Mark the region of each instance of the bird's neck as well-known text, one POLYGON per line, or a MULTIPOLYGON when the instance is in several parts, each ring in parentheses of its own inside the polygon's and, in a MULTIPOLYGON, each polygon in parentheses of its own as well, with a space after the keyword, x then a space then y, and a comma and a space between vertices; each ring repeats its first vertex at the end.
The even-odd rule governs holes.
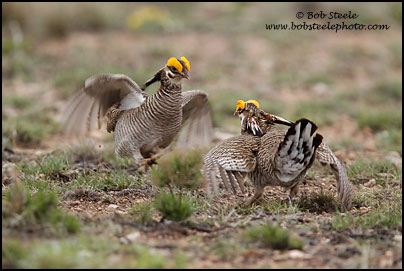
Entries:
POLYGON ((181 79, 179 79, 176 83, 176 81, 168 77, 168 76, 164 70, 163 70, 160 75, 160 80, 161 84, 159 89, 159 93, 160 91, 168 93, 178 92, 180 93, 182 88, 181 79))

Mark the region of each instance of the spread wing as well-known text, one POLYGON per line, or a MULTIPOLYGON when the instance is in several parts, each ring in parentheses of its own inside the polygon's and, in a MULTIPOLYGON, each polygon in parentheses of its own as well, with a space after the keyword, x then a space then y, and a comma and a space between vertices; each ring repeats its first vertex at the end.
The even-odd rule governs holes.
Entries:
POLYGON ((147 96, 137 84, 137 83, 127 76, 122 74, 107 74, 93 76, 87 79, 84 84, 70 100, 64 112, 63 120, 66 133, 84 134, 85 132, 90 131, 97 118, 98 122, 98 128, 101 128, 103 118, 110 107, 119 103, 119 109, 128 109, 138 107, 143 103, 147 96))
POLYGON ((201 90, 190 90, 188 91, 182 92, 183 101, 182 102, 182 108, 183 118, 182 122, 184 126, 180 134, 177 144, 181 145, 190 146, 209 146, 212 136, 212 126, 210 114, 210 106, 208 101, 208 97, 207 93, 201 90))
POLYGON ((247 173, 253 171, 257 164, 256 152, 258 150, 260 138, 249 135, 243 135, 239 136, 233 137, 219 143, 207 153, 204 159, 204 164, 201 171, 207 180, 208 182, 208 193, 210 194, 213 188, 214 193, 217 193, 219 183, 222 183, 227 190, 231 190, 236 193, 237 183, 243 193, 245 193, 245 189, 243 181, 247 173))
POLYGON ((337 190, 340 198, 344 207, 348 210, 351 208, 352 204, 353 193, 352 188, 348 179, 346 171, 343 165, 339 160, 333 153, 331 149, 324 143, 321 143, 316 152, 316 157, 318 161, 322 164, 328 164, 332 169, 336 178, 337 184, 337 190))

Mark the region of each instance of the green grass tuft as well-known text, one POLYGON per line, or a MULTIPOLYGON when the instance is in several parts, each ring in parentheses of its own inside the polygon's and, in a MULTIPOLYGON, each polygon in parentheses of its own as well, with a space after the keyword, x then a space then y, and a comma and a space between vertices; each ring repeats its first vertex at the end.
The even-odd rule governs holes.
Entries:
POLYGON ((3 201, 3 220, 6 227, 20 231, 35 232, 37 231, 47 233, 66 233, 70 234, 78 232, 81 227, 80 222, 72 215, 64 213, 58 206, 58 199, 55 192, 49 192, 45 190, 40 190, 33 195, 21 184, 14 184, 7 192, 5 198, 3 201), (48 230, 50 226, 52 230, 48 230))
POLYGON ((151 174, 153 183, 161 187, 171 185, 182 188, 195 189, 198 183, 202 176, 200 170, 202 166, 203 158, 201 152, 198 150, 189 151, 181 150, 176 150, 169 153, 158 159, 158 169, 152 168, 151 174))
POLYGON ((91 190, 106 191, 113 191, 117 190, 139 188, 141 185, 140 180, 137 176, 133 176, 129 175, 124 172, 109 172, 105 174, 93 173, 81 176, 77 178, 72 180, 67 186, 74 189, 79 188, 87 188, 91 190))
POLYGON ((389 151, 397 151, 401 156, 402 154, 402 130, 400 129, 392 129, 390 130, 386 130, 382 132, 377 135, 377 147, 381 148, 382 150, 389 151))
POLYGON ((183 194, 175 195, 172 193, 165 193, 163 192, 157 196, 154 206, 162 215, 166 219, 179 222, 185 220, 193 214, 195 209, 193 205, 194 205, 194 201, 187 196, 183 194))
POLYGON ((358 124, 359 128, 369 127, 372 131, 377 132, 385 130, 389 130, 393 128, 402 129, 402 116, 401 111, 390 109, 385 109, 383 110, 363 110, 358 112, 356 117, 358 124))
POLYGON ((259 243, 265 247, 268 247, 276 249, 302 249, 304 243, 299 239, 291 236, 291 234, 287 231, 282 229, 277 225, 265 224, 260 226, 256 226, 250 229, 245 232, 245 237, 250 241, 259 243))
POLYGON ((5 268, 15 269, 19 267, 18 262, 20 260, 27 257, 29 254, 29 252, 23 248, 20 242, 16 240, 8 240, 2 244, 2 267, 5 268))
POLYGON ((365 100, 371 104, 378 105, 382 103, 399 103, 402 99, 402 84, 401 80, 384 80, 376 83, 375 85, 365 97, 365 100))
POLYGON ((323 192, 321 189, 320 193, 314 192, 310 193, 308 196, 304 195, 302 195, 297 203, 300 209, 315 213, 321 213, 324 211, 328 213, 331 212, 335 212, 337 209, 338 204, 337 203, 333 195, 330 193, 323 192))
POLYGON ((347 170, 348 178, 352 181, 362 183, 366 182, 370 179, 374 178, 377 184, 384 185, 388 183, 397 182, 401 179, 402 174, 401 170, 394 165, 391 161, 385 159, 375 160, 367 160, 363 158, 359 158, 352 164, 351 164, 347 170))
POLYGON ((135 204, 129 211, 129 213, 135 216, 136 220, 140 222, 141 223, 146 225, 152 221, 152 216, 153 206, 150 202, 146 201, 147 202, 143 202, 135 204))
POLYGON ((58 132, 60 127, 60 125, 52 119, 49 115, 44 113, 45 112, 50 109, 43 108, 41 109, 36 108, 27 110, 20 114, 16 117, 8 117, 2 121, 2 136, 9 138, 12 143, 22 146, 38 146, 45 138, 58 132))

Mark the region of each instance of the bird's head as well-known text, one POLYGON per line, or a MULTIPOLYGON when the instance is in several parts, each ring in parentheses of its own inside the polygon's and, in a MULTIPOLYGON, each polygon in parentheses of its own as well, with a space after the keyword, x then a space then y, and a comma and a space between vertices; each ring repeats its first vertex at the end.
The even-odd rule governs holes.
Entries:
POLYGON ((234 115, 239 115, 240 118, 245 114, 251 110, 255 109, 256 108, 260 108, 260 107, 259 103, 255 100, 249 100, 245 102, 242 100, 238 100, 236 106, 236 110, 234 113, 234 115))
MULTIPOLYGON (((236 108, 236 112, 235 110, 234 115, 238 115, 241 120, 251 111, 256 112, 258 112, 254 110, 258 110, 260 107, 259 103, 255 100, 249 100, 245 102, 241 100, 238 100, 237 103, 236 108)), ((266 113, 265 112, 267 121, 271 124, 280 124, 284 125, 289 126, 293 125, 293 122, 290 121, 280 117, 273 114, 266 113)))
POLYGON ((190 78, 190 65, 188 60, 187 60, 184 56, 179 59, 172 57, 168 60, 166 65, 161 69, 150 79, 146 82, 144 88, 143 86, 143 90, 144 90, 150 85, 157 81, 161 80, 162 73, 164 73, 169 79, 171 83, 179 84, 184 78, 189 80, 190 78))
POLYGON ((190 69, 190 65, 188 60, 187 60, 184 56, 179 59, 172 57, 168 60, 165 70, 167 75, 171 80, 176 81, 180 81, 184 78, 189 80, 190 79, 190 75, 189 73, 190 69))

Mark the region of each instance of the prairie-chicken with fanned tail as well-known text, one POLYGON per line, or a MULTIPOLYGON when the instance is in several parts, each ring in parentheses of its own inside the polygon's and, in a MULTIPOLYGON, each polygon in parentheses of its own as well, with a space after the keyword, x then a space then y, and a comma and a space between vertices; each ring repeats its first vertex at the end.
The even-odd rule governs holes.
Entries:
MULTIPOLYGON (((262 195, 264 187, 268 185, 279 185, 291 188, 290 198, 294 196, 298 191, 298 185, 304 178, 306 170, 311 166, 312 162, 308 163, 302 170, 298 176, 292 180, 286 178, 282 181, 279 177, 281 175, 274 175, 273 172, 281 172, 289 167, 294 168, 295 160, 293 157, 298 157, 299 148, 293 150, 292 147, 297 141, 291 145, 287 152, 292 156, 285 155, 284 159, 290 159, 283 168, 278 168, 275 159, 280 153, 281 146, 286 147, 287 135, 296 131, 296 126, 297 122, 287 131, 277 129, 273 124, 277 123, 290 126, 293 122, 265 112, 260 109, 258 102, 251 100, 246 102, 238 101, 235 114, 238 114, 241 120, 241 136, 231 138, 215 146, 205 157, 205 163, 202 171, 211 184, 213 184, 213 189, 217 189, 217 180, 219 180, 224 184, 225 188, 231 188, 236 193, 237 184, 244 193, 243 179, 247 174, 253 183, 255 190, 255 196, 248 202, 251 203, 258 199, 262 195)), ((324 165, 329 164, 333 170, 337 180, 337 189, 344 208, 350 210, 352 202, 352 189, 348 180, 345 169, 326 144, 321 141, 319 137, 310 143, 315 147, 315 153, 311 156, 311 160, 315 158, 324 165), (317 146, 315 142, 319 143, 317 146)), ((305 146, 305 140, 302 134, 298 134, 300 138, 294 137, 299 142, 297 146, 305 146)), ((307 120, 303 120, 302 126, 307 122, 312 128, 312 132, 317 129, 315 124, 307 120)), ((304 155, 308 151, 303 151, 304 155)))
POLYGON ((315 152, 322 140, 322 135, 315 133, 317 128, 315 124, 306 119, 301 119, 292 125, 287 132, 283 130, 279 130, 274 127, 271 129, 271 133, 267 133, 260 137, 248 134, 238 136, 230 138, 219 143, 212 149, 208 153, 205 157, 202 172, 208 181, 208 190, 210 194, 212 189, 217 192, 218 182, 222 183, 226 188, 230 188, 236 193, 237 183, 244 194, 243 178, 247 175, 252 182, 255 190, 254 196, 247 203, 251 204, 262 196, 265 187, 269 185, 276 185, 286 187, 291 189, 291 195, 295 188, 304 178, 305 173, 311 166, 315 157, 315 152))
MULTIPOLYGON (((240 100, 237 102, 235 114, 238 114, 241 120, 241 128, 242 134, 246 133, 254 135, 264 134, 272 132, 271 128, 275 123, 289 125, 294 122, 292 122, 266 112, 259 108, 260 106, 258 102, 254 100, 250 100, 246 102, 240 100)), ((322 142, 318 147, 316 153, 316 159, 323 165, 329 165, 333 171, 337 182, 337 190, 341 201, 346 209, 350 210, 352 203, 353 191, 347 176, 345 168, 326 143, 322 142)), ((298 191, 298 185, 293 192, 295 195, 298 191)))
POLYGON ((171 144, 179 132, 181 127, 187 122, 178 140, 179 144, 190 146, 206 146, 211 142, 212 129, 210 115, 210 110, 207 93, 201 90, 182 91, 181 83, 184 78, 189 79, 190 64, 184 56, 179 59, 170 58, 165 66, 158 71, 151 79, 147 81, 142 89, 128 76, 120 74, 112 74, 93 76, 86 80, 84 85, 70 101, 65 114, 65 131, 71 134, 83 134, 91 129, 94 122, 98 119, 98 128, 101 128, 102 120, 106 115, 108 132, 114 132, 115 152, 122 157, 131 157, 139 164, 149 165, 153 163, 158 152, 171 144), (143 90, 152 84, 158 81, 162 83, 156 93, 152 95, 146 94, 143 90))

